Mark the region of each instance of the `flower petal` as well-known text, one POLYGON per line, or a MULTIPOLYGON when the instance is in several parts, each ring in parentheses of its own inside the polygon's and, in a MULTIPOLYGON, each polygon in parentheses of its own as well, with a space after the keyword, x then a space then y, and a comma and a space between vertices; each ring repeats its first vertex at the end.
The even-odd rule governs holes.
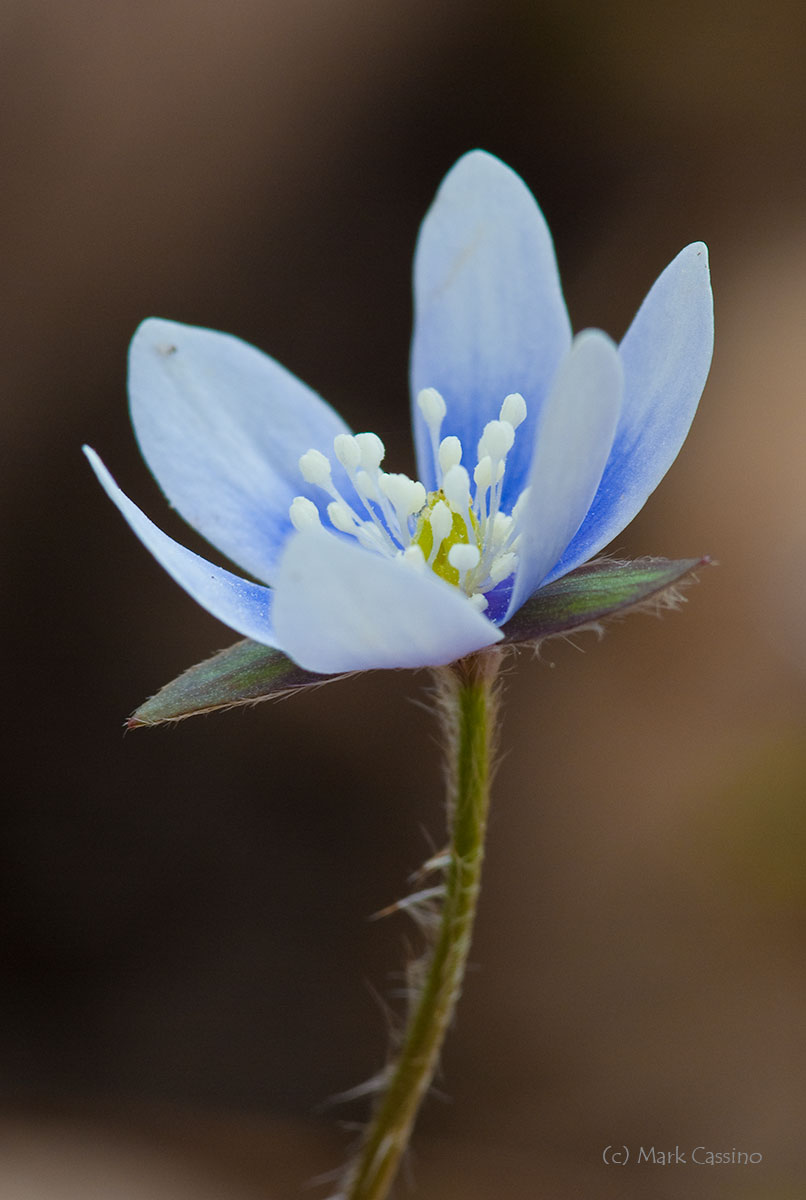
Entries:
POLYGON ((448 405, 442 436, 455 435, 462 441, 469 470, 473 469, 478 440, 487 421, 497 418, 506 395, 520 391, 527 403, 527 415, 508 458, 502 505, 507 510, 522 489, 529 467, 540 410, 557 369, 571 342, 570 324, 562 295, 550 231, 530 191, 516 174, 496 158, 479 150, 462 157, 444 180, 422 226, 417 245, 414 270, 415 318, 411 368, 415 437, 420 478, 432 489, 436 481, 429 436, 415 399, 424 387, 436 387, 448 405))
POLYGON ((623 380, 618 351, 614 343, 601 331, 589 330, 578 335, 559 370, 541 417, 528 483, 530 491, 517 522, 520 531, 519 564, 507 613, 507 620, 539 586, 581 524, 597 490, 610 452, 619 417, 623 380))
POLYGON ((292 528, 288 513, 290 502, 300 493, 320 501, 321 493, 305 484, 298 470, 298 458, 311 447, 330 454, 336 434, 350 431, 338 415, 312 391, 272 359, 246 343, 230 335, 153 318, 140 325, 130 346, 129 387, 132 420, 142 453, 170 503, 215 546, 251 574, 270 582, 282 545, 292 528))
POLYGON ((254 640, 269 646, 278 646, 270 619, 272 593, 269 589, 242 579, 214 565, 180 545, 156 527, 118 487, 96 453, 85 445, 84 451, 100 483, 138 537, 171 576, 206 610, 233 629, 254 640))
POLYGON ((708 375, 713 349, 713 308, 706 246, 697 242, 684 249, 661 274, 646 297, 619 348, 624 371, 624 404, 611 455, 589 514, 549 579, 554 579, 570 571, 605 547, 637 514, 676 458, 691 424, 708 375))
POLYGON ((503 635, 475 609, 465 595, 427 570, 396 559, 382 557, 319 529, 294 535, 289 541, 279 566, 273 614, 278 637, 283 651, 306 670, 331 673, 377 668, 409 668, 442 665, 495 642, 503 635))

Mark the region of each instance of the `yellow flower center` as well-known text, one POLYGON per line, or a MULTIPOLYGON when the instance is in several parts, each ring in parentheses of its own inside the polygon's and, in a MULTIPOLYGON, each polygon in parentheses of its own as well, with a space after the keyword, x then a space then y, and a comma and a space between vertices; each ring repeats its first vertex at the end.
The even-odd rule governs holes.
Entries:
POLYGON ((465 518, 460 512, 449 511, 450 524, 446 535, 441 532, 448 524, 447 519, 442 516, 444 509, 448 509, 445 493, 441 489, 428 494, 426 506, 419 514, 411 545, 419 546, 425 559, 435 573, 454 586, 460 586, 460 570, 449 562, 450 549, 458 545, 475 545, 481 554, 482 547, 479 520, 470 508, 465 518), (438 544, 437 553, 431 558, 436 540, 438 544), (434 521, 437 526, 435 538, 434 521))
POLYGON ((316 504, 310 496, 296 496, 290 507, 290 521, 299 532, 320 526, 325 515, 333 531, 352 537, 367 550, 400 560, 412 569, 430 569, 443 580, 461 589, 480 612, 488 607, 486 595, 515 573, 518 562, 518 517, 528 489, 523 491, 509 513, 500 509, 507 456, 514 442, 516 429, 526 417, 526 406, 521 394, 513 393, 504 398, 498 419, 487 422, 478 443, 476 464, 471 474, 462 463, 464 449, 457 435, 440 436, 446 409, 445 401, 435 389, 425 388, 416 399, 428 432, 438 488, 428 494, 423 483, 402 474, 387 473, 380 468, 386 452, 382 442, 374 433, 340 434, 334 438, 333 455, 345 474, 353 495, 344 494, 333 479, 331 459, 317 448, 307 451, 299 460, 300 473, 307 484, 329 497, 329 502, 316 504))

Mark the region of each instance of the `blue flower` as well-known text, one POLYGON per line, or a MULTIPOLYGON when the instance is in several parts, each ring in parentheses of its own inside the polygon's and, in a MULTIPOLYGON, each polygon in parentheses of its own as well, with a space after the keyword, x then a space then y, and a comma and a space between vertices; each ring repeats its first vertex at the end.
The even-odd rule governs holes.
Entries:
POLYGON ((324 673, 444 664, 501 640, 501 626, 541 586, 575 569, 607 545, 634 517, 673 462, 687 433, 708 373, 714 338, 706 247, 700 243, 685 247, 654 283, 620 346, 596 329, 572 337, 548 227, 529 190, 515 173, 494 157, 477 150, 461 158, 444 180, 419 233, 414 266, 415 316, 410 375, 419 480, 382 469, 384 445, 372 432, 355 435, 325 402, 272 359, 232 336, 152 318, 138 328, 130 349, 129 382, 132 421, 142 453, 171 505, 226 556, 261 584, 211 564, 164 534, 121 492, 93 450, 85 450, 98 478, 133 530, 166 570, 209 612, 248 638, 280 649, 307 670, 324 673))

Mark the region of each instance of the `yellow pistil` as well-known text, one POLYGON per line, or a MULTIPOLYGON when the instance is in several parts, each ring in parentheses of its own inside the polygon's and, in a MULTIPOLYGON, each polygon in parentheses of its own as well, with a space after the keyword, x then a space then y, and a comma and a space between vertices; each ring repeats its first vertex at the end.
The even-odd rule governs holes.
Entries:
POLYGON ((475 513, 469 507, 466 518, 458 512, 451 510, 452 521, 450 531, 443 537, 433 558, 431 557, 434 549, 434 533, 431 521, 431 516, 436 505, 441 502, 446 505, 445 493, 441 489, 428 494, 426 505, 420 512, 412 539, 412 544, 419 546, 427 562, 435 573, 454 586, 458 586, 460 581, 460 571, 449 563, 449 554, 452 547, 461 544, 475 544, 481 553, 480 525, 475 513))

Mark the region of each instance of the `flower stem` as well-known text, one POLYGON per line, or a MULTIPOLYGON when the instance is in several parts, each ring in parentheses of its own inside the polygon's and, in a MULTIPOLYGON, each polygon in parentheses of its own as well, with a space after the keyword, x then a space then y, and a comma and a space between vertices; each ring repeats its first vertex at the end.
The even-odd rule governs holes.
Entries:
POLYGON ((384 1088, 354 1163, 349 1169, 338 1200, 385 1200, 408 1143, 419 1106, 437 1069, 442 1044, 460 994, 469 949, 480 886, 490 786, 490 771, 496 716, 496 679, 502 653, 495 648, 479 652, 446 667, 435 669, 437 705, 445 737, 447 755, 449 847, 440 860, 444 870, 444 893, 434 941, 419 973, 419 992, 413 999, 398 1053, 384 1074, 384 1088))

